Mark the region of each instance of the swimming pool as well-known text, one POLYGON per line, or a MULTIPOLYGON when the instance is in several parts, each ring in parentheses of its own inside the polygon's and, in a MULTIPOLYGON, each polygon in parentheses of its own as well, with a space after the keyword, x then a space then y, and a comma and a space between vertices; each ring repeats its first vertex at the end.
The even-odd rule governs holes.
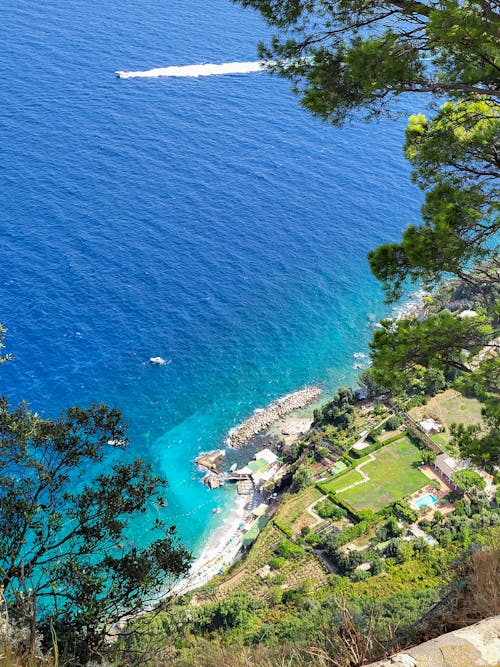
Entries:
POLYGON ((426 507, 429 507, 438 502, 438 500, 433 494, 429 493, 414 500, 414 503, 418 509, 422 509, 426 507))

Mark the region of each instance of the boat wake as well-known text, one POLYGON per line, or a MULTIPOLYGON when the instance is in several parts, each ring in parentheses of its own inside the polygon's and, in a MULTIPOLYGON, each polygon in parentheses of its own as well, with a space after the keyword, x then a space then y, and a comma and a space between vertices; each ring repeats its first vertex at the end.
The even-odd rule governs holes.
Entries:
POLYGON ((174 66, 138 71, 125 71, 119 70, 115 72, 118 77, 122 79, 137 78, 178 77, 193 77, 234 74, 243 74, 261 71, 267 68, 270 64, 259 61, 253 61, 251 62, 236 62, 217 64, 202 64, 182 66, 174 66))

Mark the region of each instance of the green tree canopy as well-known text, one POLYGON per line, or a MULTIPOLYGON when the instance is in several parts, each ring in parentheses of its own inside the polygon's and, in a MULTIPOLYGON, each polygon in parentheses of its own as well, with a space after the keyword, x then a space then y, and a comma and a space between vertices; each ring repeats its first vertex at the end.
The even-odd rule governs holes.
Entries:
POLYGON ((475 424, 466 426, 462 424, 452 424, 451 428, 452 440, 452 445, 457 446, 463 455, 477 465, 484 466, 492 471, 500 465, 500 402, 498 398, 499 387, 497 384, 497 394, 485 399, 482 414, 485 427, 475 424))
MULTIPOLYGON (((4 342, 3 344, 4 337, 7 331, 7 329, 0 324, 0 350, 4 349, 4 342)), ((4 355, 0 354, 0 364, 4 363, 12 359, 12 355, 8 354, 4 355)))
POLYGON ((422 113, 411 116, 406 135, 405 153, 414 168, 413 179, 426 193, 422 212, 423 224, 412 224, 406 230, 400 243, 385 244, 368 254, 372 272, 383 282, 389 302, 398 299, 403 293, 408 280, 433 285, 451 273, 478 286, 498 279, 498 249, 492 241, 499 228, 498 179, 500 172, 500 47, 500 5, 497 0, 449 0, 439 3, 432 0, 338 0, 331 2, 306 2, 302 0, 239 0, 241 4, 258 9, 277 34, 267 46, 260 45, 260 53, 273 71, 291 80, 304 105, 312 114, 339 125, 361 109, 370 117, 390 110, 392 102, 401 94, 423 92, 450 99, 429 119, 422 113), (471 267, 489 260, 494 271, 470 274, 471 267))
POLYGON ((417 367, 421 366, 425 367, 452 368, 466 372, 471 370, 467 362, 467 350, 488 345, 494 332, 488 317, 479 315, 465 318, 454 317, 449 311, 442 311, 422 321, 415 319, 405 319, 395 322, 391 320, 384 321, 381 329, 375 331, 371 345, 373 362, 372 373, 376 381, 382 381, 394 390, 406 387, 412 378, 417 367))
POLYGON ((452 473, 452 481, 459 487, 465 491, 469 491, 474 488, 480 490, 484 490, 486 483, 482 477, 475 471, 470 469, 466 469, 452 473))
MULTIPOLYGON (((289 79, 303 106, 316 116, 339 126, 360 111, 370 118, 390 111, 392 103, 402 94, 431 94, 432 117, 417 113, 410 118, 406 136, 405 153, 413 168, 413 180, 425 193, 421 222, 409 225, 399 243, 387 243, 368 253, 372 272, 382 282, 389 302, 399 299, 411 281, 431 288, 444 279, 455 276, 472 290, 490 318, 465 322, 447 312, 435 314, 425 322, 403 322, 388 325, 376 332, 372 346, 373 366, 362 381, 370 390, 411 386, 413 371, 426 372, 424 382, 433 390, 442 383, 433 369, 456 369, 473 375, 481 399, 499 395, 487 373, 473 368, 466 359, 480 345, 496 345, 491 339, 500 318, 496 290, 500 268, 498 249, 499 214, 498 179, 500 172, 500 4, 498 0, 317 0, 234 0, 259 11, 276 34, 267 45, 260 44, 260 54, 272 72, 289 79), (445 102, 437 109, 438 100, 445 102)), ((471 451, 476 433, 467 428, 457 436, 471 451)), ((490 440, 475 438, 476 445, 491 448, 490 440)))
POLYGON ((298 467, 293 476, 293 483, 297 490, 300 490, 304 489, 312 483, 313 477, 313 471, 307 464, 303 463, 298 467))
POLYGON ((496 100, 500 93, 499 83, 498 40, 500 36, 499 7, 497 0, 448 0, 439 3, 432 0, 339 0, 314 2, 303 0, 238 0, 243 6, 257 9, 277 33, 268 45, 260 45, 260 56, 270 64, 272 70, 292 80, 295 90, 301 94, 301 102, 310 112, 334 123, 343 122, 355 109, 364 108, 370 116, 385 110, 393 99, 404 93, 429 93, 460 96, 483 95, 496 100))
POLYGON ((151 467, 138 460, 128 463, 119 460, 102 467, 107 453, 125 445, 125 433, 119 412, 102 405, 69 408, 57 419, 44 419, 30 411, 25 404, 13 409, 4 397, 0 401, 0 580, 10 619, 32 628, 30 640, 33 649, 35 628, 44 630, 48 636, 54 631, 58 639, 75 658, 76 664, 86 664, 92 655, 97 655, 112 625, 140 611, 189 568, 190 555, 177 541, 174 528, 163 525, 160 508, 155 519, 141 527, 141 546, 135 544, 129 531, 133 523, 153 507, 163 508, 166 481, 152 474, 151 467))
POLYGON ((497 282, 500 265, 495 237, 500 226, 498 178, 500 174, 500 106, 484 98, 446 103, 430 121, 421 113, 410 118, 406 136, 405 154, 414 167, 413 179, 426 193, 422 211, 423 224, 409 226, 405 231, 401 242, 383 245, 369 253, 369 262, 375 276, 383 282, 389 302, 395 300, 402 295, 408 279, 431 287, 449 275, 454 275, 475 288, 479 296, 484 294, 484 287, 497 282))

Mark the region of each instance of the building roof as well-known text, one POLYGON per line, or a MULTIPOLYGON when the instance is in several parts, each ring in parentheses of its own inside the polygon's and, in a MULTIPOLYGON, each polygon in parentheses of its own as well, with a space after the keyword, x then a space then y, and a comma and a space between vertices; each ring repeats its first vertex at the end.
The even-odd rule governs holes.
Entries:
POLYGON ((329 471, 332 475, 336 475, 343 471, 347 469, 347 464, 342 461, 338 461, 334 463, 334 464, 329 470, 329 471))
POLYGON ((426 537, 426 534, 419 526, 413 525, 409 527, 409 532, 416 537, 426 537))
POLYGON ((445 454, 441 454, 436 457, 435 463, 435 467, 443 473, 447 477, 451 479, 452 474, 459 469, 459 465, 457 461, 453 458, 445 454))
POLYGON ((368 448, 371 444, 371 443, 367 441, 364 437, 361 437, 353 446, 352 448, 357 451, 361 451, 364 449, 368 448))
POLYGON ((268 505, 264 503, 260 503, 256 508, 252 510, 252 514, 255 516, 262 516, 266 511, 268 507, 268 505))
POLYGON ((271 464, 278 460, 278 456, 277 456, 269 449, 267 448, 260 451, 256 454, 255 455, 255 459, 258 460, 264 460, 266 463, 271 464))
POLYGON ((441 425, 433 419, 432 418, 428 418, 419 422, 419 424, 424 431, 428 433, 434 430, 438 431, 441 429, 441 425))

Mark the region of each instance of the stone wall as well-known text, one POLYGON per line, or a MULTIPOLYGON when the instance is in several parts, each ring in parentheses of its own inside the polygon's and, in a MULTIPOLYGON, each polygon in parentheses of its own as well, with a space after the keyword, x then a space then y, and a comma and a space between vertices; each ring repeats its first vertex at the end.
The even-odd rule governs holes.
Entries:
POLYGON ((500 616, 495 616, 465 628, 444 635, 404 651, 381 661, 372 664, 366 667, 489 667, 498 667, 500 663, 500 616))

